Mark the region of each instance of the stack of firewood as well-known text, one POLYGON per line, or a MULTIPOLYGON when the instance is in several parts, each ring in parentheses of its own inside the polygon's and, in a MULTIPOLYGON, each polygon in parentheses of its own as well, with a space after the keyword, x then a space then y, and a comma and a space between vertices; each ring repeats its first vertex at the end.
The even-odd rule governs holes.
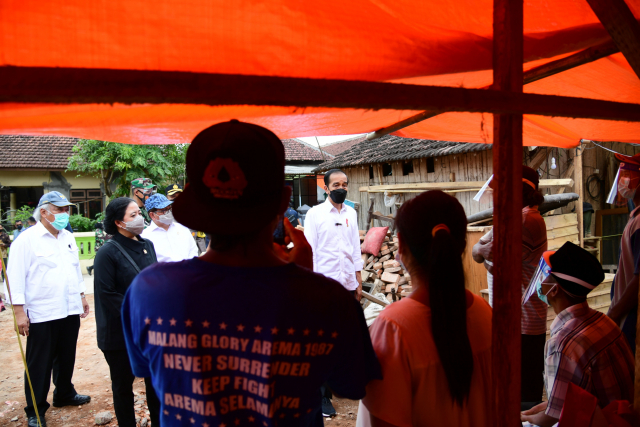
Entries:
MULTIPOLYGON (((384 293, 388 301, 392 302, 410 294, 412 290, 411 279, 408 272, 406 272, 395 258, 398 250, 398 237, 388 232, 378 254, 374 255, 366 254, 362 254, 362 259, 364 263, 364 267, 362 271, 362 279, 364 291, 370 288, 370 294, 384 293)), ((360 230, 360 240, 364 241, 365 231, 360 230)))

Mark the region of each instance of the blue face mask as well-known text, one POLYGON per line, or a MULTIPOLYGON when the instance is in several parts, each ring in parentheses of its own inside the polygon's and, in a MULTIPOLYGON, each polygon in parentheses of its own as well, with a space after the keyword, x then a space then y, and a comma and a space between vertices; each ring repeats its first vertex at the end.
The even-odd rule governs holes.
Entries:
POLYGON ((550 305, 548 301, 547 295, 556 285, 555 283, 550 290, 545 294, 542 293, 542 282, 538 282, 536 290, 537 292, 538 298, 543 302, 548 305, 550 305))
POLYGON ((56 219, 52 222, 51 222, 47 220, 55 229, 60 230, 64 229, 68 224, 69 222, 69 214, 65 213, 54 214, 55 218, 56 219))

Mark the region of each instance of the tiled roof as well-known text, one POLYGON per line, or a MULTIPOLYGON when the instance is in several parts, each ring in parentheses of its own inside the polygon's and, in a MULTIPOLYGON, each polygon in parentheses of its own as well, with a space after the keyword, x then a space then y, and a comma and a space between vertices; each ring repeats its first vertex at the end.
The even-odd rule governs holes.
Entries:
POLYGON ((366 135, 362 135, 357 137, 337 142, 323 146, 322 148, 325 152, 335 156, 339 155, 353 146, 363 141, 366 137, 366 135))
POLYGON ((315 171, 324 171, 335 168, 395 161, 444 156, 461 153, 484 151, 492 148, 491 144, 467 143, 414 139, 388 135, 371 140, 363 140, 340 154, 333 159, 323 163, 317 167, 315 171))
POLYGON ((72 148, 78 139, 69 137, 53 136, 6 135, 0 135, 0 168, 12 168, 45 169, 55 170, 66 169, 68 165, 68 159, 72 154, 72 148))
MULTIPOLYGON (((282 140, 285 150, 285 161, 323 161, 323 157, 319 149, 298 139, 294 138, 295 139, 288 139, 282 140)), ((325 158, 332 158, 332 155, 325 153, 325 158)))

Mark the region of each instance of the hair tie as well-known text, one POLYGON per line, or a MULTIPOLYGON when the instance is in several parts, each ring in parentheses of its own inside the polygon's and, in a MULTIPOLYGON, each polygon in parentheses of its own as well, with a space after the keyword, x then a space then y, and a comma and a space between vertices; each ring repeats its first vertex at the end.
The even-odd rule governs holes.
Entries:
POLYGON ((523 183, 528 184, 530 186, 535 190, 537 190, 536 185, 531 181, 527 179, 524 178, 522 179, 523 183))
POLYGON ((433 227, 432 232, 432 236, 435 237, 436 233, 441 230, 445 230, 448 234, 450 231, 448 227, 448 226, 443 223, 442 223, 433 227))

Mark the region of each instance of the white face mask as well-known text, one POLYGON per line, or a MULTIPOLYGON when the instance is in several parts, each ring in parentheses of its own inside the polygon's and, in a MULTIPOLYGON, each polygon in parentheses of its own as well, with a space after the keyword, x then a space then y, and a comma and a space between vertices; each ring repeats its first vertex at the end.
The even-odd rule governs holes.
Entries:
POLYGON ((158 221, 166 225, 171 225, 174 221, 174 217, 172 211, 170 211, 162 215, 158 215, 158 221))
POLYGON ((126 226, 124 227, 119 227, 137 236, 141 234, 144 229, 144 220, 142 216, 141 215, 137 215, 134 219, 128 222, 125 222, 126 226))

